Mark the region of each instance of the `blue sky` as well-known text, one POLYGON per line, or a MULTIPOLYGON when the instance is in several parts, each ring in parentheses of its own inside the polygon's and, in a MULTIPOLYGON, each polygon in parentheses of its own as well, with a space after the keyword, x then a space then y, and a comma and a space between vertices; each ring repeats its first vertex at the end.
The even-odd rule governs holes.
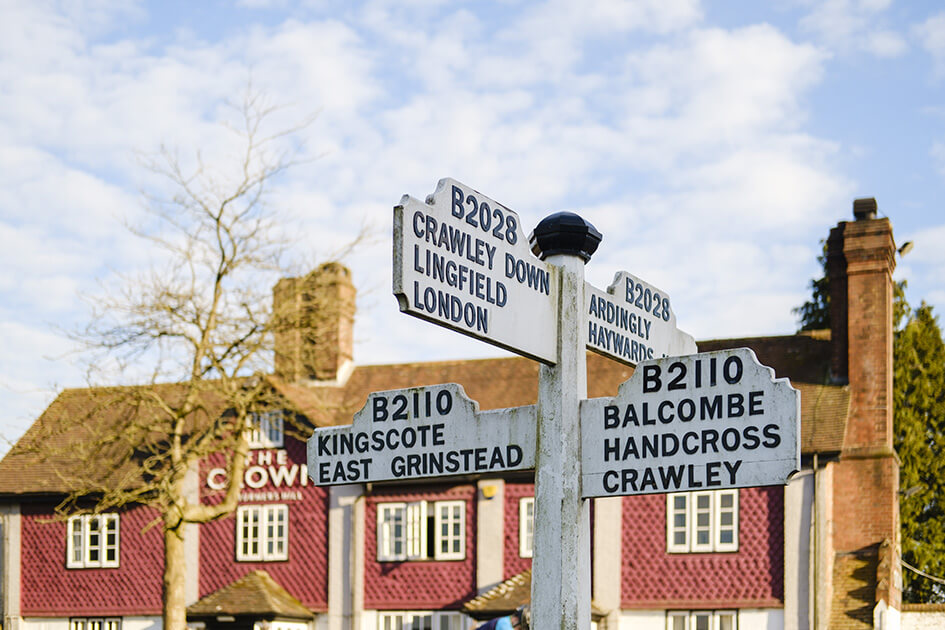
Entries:
POLYGON ((896 270, 914 304, 925 298, 940 316, 945 306, 945 10, 939 3, 883 0, 802 0, 774 3, 683 0, 584 0, 443 2, 432 0, 173 2, 0 0, 0 335, 0 435, 15 440, 61 388, 85 385, 81 364, 63 333, 89 319, 88 306, 77 296, 93 294, 117 272, 149 267, 156 258, 122 227, 142 219, 142 191, 159 186, 135 157, 164 145, 222 160, 227 154, 223 104, 251 82, 284 108, 285 122, 319 114, 303 134, 309 160, 279 179, 269 198, 292 228, 295 258, 315 264, 368 223, 378 236, 347 259, 359 289, 355 355, 359 364, 496 356, 502 351, 400 314, 390 290, 391 208, 405 192, 422 199, 449 175, 518 211, 528 232, 546 215, 560 210, 578 211, 605 235, 586 273, 591 283, 604 288, 618 270, 627 270, 670 293, 679 326, 699 339, 793 333, 797 324, 790 310, 807 298, 821 240, 838 221, 852 219, 852 199, 872 195, 893 223, 898 243, 915 242, 896 270))

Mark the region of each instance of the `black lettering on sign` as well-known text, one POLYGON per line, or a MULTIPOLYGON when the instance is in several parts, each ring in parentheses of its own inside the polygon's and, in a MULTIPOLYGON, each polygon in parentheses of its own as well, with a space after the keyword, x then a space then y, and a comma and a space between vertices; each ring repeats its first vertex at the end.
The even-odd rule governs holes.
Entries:
POLYGON ((672 379, 668 385, 667 390, 678 390, 685 389, 686 385, 682 382, 686 375, 687 371, 685 364, 677 361, 672 363, 668 368, 668 372, 673 372, 674 370, 679 373, 672 379))
POLYGON ((473 228, 480 229, 484 232, 489 233, 499 240, 504 240, 513 245, 517 243, 517 221, 514 216, 508 214, 498 207, 491 208, 487 202, 481 202, 472 194, 466 194, 459 186, 453 185, 451 193, 451 213, 453 217, 460 219, 473 228))
POLYGON ((671 316, 670 306, 668 297, 662 295, 649 289, 627 277, 625 291, 625 301, 629 304, 651 315, 656 318, 665 321, 669 321, 671 316))
POLYGON ((662 386, 660 375, 661 371, 659 365, 649 365, 644 366, 643 375, 643 393, 658 392, 662 386))
POLYGON ((404 394, 395 394, 390 397, 383 394, 372 394, 372 413, 374 422, 383 422, 388 420, 399 421, 414 419, 430 418, 435 414, 442 416, 449 414, 453 405, 452 392, 447 389, 441 389, 436 394, 435 399, 431 390, 422 390, 414 391, 410 397, 404 394))
POLYGON ((741 380, 743 373, 743 366, 740 356, 734 355, 726 359, 723 365, 723 375, 727 383, 732 384, 736 384, 741 380))

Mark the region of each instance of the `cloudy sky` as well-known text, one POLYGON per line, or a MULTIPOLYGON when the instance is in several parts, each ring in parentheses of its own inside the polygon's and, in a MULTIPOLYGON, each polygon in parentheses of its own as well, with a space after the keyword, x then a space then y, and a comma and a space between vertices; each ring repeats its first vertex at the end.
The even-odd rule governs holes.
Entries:
POLYGON ((879 0, 799 0, 777 3, 682 0, 486 0, 455 2, 432 0, 280 0, 132 2, 128 0, 0 0, 0 402, 0 436, 14 440, 61 389, 86 382, 64 331, 86 322, 90 312, 79 296, 93 294, 117 272, 148 267, 156 258, 123 227, 142 218, 142 193, 158 185, 139 159, 164 145, 189 156, 197 149, 214 161, 227 159, 227 101, 240 96, 249 81, 280 106, 281 123, 318 115, 300 135, 306 160, 277 181, 269 199, 296 238, 293 253, 299 261, 320 261, 367 223, 377 236, 348 259, 360 292, 355 354, 361 364, 502 355, 500 350, 400 314, 390 290, 391 208, 405 192, 422 199, 449 175, 518 211, 527 234, 542 217, 559 210, 578 211, 605 235, 586 271, 589 281, 604 288, 617 270, 627 270, 670 293, 679 325, 698 339, 792 333, 797 325, 791 310, 808 296, 821 240, 839 220, 852 219, 852 199, 873 195, 894 226, 898 243, 915 242, 896 270, 914 304, 924 299, 945 312, 945 9, 938 3, 879 0))

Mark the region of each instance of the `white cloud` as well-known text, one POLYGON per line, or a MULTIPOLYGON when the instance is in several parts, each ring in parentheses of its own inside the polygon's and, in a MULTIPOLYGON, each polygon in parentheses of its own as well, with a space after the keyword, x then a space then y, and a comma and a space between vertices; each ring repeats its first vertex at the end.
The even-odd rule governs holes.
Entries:
MULTIPOLYGON (((323 156, 288 173, 273 191, 272 204, 289 215, 301 259, 313 261, 347 240, 362 221, 376 228, 377 240, 354 253, 349 261, 360 289, 356 358, 362 363, 497 355, 502 351, 398 314, 390 290, 390 210, 404 192, 423 198, 443 175, 455 177, 518 211, 527 234, 542 217, 558 209, 578 210, 605 233, 605 242, 587 271, 598 286, 607 286, 615 270, 626 269, 669 291, 677 303, 681 327, 702 337, 792 330, 790 307, 802 302, 807 276, 798 278, 798 258, 814 265, 819 213, 849 196, 849 184, 832 165, 837 146, 804 133, 807 94, 822 80, 827 56, 815 47, 796 43, 769 24, 730 30, 705 26, 698 2, 595 2, 503 3, 499 18, 471 3, 461 10, 442 2, 368 2, 323 19, 288 18, 276 27, 247 26, 216 42, 158 34, 150 40, 100 39, 54 11, 13 17, 31 24, 32 39, 0 37, 0 75, 10 90, 0 108, 0 240, 10 246, 0 265, 24 265, 30 287, 46 287, 49 294, 0 283, 0 294, 32 307, 29 313, 6 313, 12 326, 27 327, 27 319, 46 322, 70 307, 68 295, 91 284, 90 271, 108 263, 119 269, 143 264, 152 253, 124 238, 113 216, 139 216, 135 185, 155 186, 155 180, 134 163, 132 149, 150 150, 163 141, 172 146, 199 147, 210 163, 229 156, 233 146, 219 134, 223 98, 238 94, 250 72, 276 103, 291 104, 276 126, 318 109, 322 113, 306 131, 308 156, 323 156), (778 235, 781 247, 765 246, 778 235)), ((23 371, 12 357, 0 380, 23 371)), ((75 371, 61 380, 80 385, 75 371)))
POLYGON ((799 22, 802 28, 815 35, 825 48, 843 53, 864 52, 882 58, 898 57, 906 52, 907 46, 904 37, 886 24, 887 19, 884 13, 891 6, 891 0, 821 0, 811 3, 814 9, 799 22))
POLYGON ((913 27, 913 34, 919 41, 923 49, 933 58, 935 65, 935 71, 938 76, 945 74, 945 11, 930 17, 913 27))

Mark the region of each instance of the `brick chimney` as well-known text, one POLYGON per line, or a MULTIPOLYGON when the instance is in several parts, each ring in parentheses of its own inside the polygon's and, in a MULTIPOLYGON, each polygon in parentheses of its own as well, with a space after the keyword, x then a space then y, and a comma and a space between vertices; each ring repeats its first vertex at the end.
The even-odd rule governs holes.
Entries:
POLYGON ((899 526, 898 494, 899 490, 899 460, 893 448, 893 274, 896 250, 890 220, 877 217, 877 204, 874 198, 856 199, 853 205, 855 221, 841 222, 831 230, 827 244, 827 271, 829 280, 832 358, 831 375, 834 382, 848 384, 850 403, 842 450, 833 475, 834 549, 839 556, 874 557, 891 554, 895 561, 878 562, 876 600, 898 608, 901 602, 898 556, 899 526))
POLYGON ((831 230, 827 245, 827 266, 830 289, 830 309, 832 348, 831 376, 835 382, 849 383, 851 392, 851 421, 847 430, 847 445, 856 448, 892 448, 892 342, 893 292, 892 273, 895 267, 895 248, 890 221, 886 218, 877 219, 877 201, 872 198, 854 200, 854 222, 841 222, 831 230))
POLYGON ((323 264, 302 278, 282 278, 273 289, 273 317, 275 332, 275 370, 277 375, 290 382, 320 381, 344 382, 350 372, 353 356, 353 326, 356 293, 349 270, 339 263, 330 262, 323 264))

